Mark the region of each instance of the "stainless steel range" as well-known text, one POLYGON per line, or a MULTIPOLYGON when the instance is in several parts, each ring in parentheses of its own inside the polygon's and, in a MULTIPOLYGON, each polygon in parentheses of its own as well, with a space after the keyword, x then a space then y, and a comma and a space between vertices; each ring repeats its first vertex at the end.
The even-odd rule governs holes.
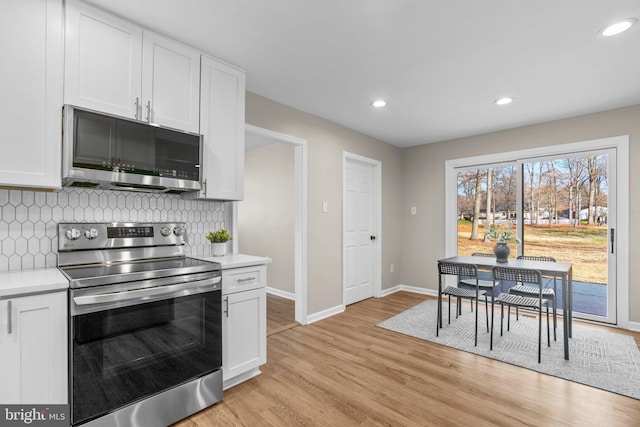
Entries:
POLYGON ((73 425, 100 426, 154 426, 169 425, 222 399, 221 271, 219 264, 185 257, 186 233, 184 223, 65 223, 58 225, 59 268, 70 281, 70 313, 69 344, 71 421, 73 425))

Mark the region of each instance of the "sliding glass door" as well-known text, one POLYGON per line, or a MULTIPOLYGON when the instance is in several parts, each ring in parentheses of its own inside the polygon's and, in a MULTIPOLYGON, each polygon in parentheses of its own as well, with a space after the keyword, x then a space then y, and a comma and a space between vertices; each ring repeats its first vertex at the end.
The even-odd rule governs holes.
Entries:
POLYGON ((615 230, 616 226, 615 197, 615 174, 609 172, 615 165, 614 149, 549 157, 522 160, 518 162, 522 175, 522 200, 521 253, 526 255, 543 256, 552 256, 560 262, 571 262, 573 266, 573 306, 576 317, 616 324, 615 230))
POLYGON ((520 255, 539 256, 551 256, 559 262, 571 262, 573 266, 573 308, 575 317, 616 324, 616 260, 615 239, 616 217, 616 194, 615 169, 616 161, 614 149, 541 157, 516 159, 511 163, 477 165, 457 168, 457 252, 460 256, 475 253, 491 253, 494 244, 487 237, 489 228, 514 231, 520 239, 519 244, 509 243, 511 250, 510 259, 520 255))

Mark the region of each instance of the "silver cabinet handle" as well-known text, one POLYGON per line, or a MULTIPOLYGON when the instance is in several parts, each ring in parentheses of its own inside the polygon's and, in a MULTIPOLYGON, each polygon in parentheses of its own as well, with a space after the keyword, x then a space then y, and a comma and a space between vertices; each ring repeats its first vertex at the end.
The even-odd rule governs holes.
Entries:
POLYGON ((12 334, 12 302, 10 299, 8 302, 8 317, 7 330, 9 335, 12 334))
POLYGON ((224 312, 227 318, 229 317, 229 298, 227 295, 225 298, 225 308, 224 312))
POLYGON ((237 282, 242 282, 251 281, 256 279, 256 277, 251 276, 249 277, 238 279, 237 278, 237 282))
POLYGON ((205 178, 203 181, 203 193, 205 197, 207 194, 207 181, 205 178))
POLYGON ((151 102, 150 99, 147 103, 146 108, 147 112, 146 116, 146 120, 147 122, 151 122, 151 102))
POLYGON ((135 104, 135 119, 138 120, 139 120, 139 114, 140 110, 139 97, 136 97, 135 104))

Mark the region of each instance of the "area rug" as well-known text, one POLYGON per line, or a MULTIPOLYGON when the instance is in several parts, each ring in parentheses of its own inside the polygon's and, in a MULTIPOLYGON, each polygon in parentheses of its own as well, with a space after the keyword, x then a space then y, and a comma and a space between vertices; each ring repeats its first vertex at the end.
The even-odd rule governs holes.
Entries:
POLYGON ((429 299, 377 325, 382 328, 533 370, 539 372, 634 398, 640 400, 640 352, 633 337, 573 324, 573 336, 569 341, 570 361, 564 361, 562 319, 558 319, 557 341, 553 341, 553 321, 551 315, 551 347, 547 347, 546 338, 546 319, 543 318, 543 331, 542 364, 537 362, 538 317, 521 316, 519 321, 515 322, 515 316, 512 312, 510 331, 506 331, 506 318, 504 323, 505 335, 500 336, 500 315, 498 310, 495 318, 493 351, 489 351, 489 335, 486 331, 486 324, 484 306, 479 304, 478 346, 474 348, 474 323, 475 313, 470 312, 469 304, 464 305, 462 316, 455 320, 455 304, 452 304, 452 315, 451 324, 447 324, 447 302, 443 303, 443 327, 436 338, 436 314, 437 302, 429 299))

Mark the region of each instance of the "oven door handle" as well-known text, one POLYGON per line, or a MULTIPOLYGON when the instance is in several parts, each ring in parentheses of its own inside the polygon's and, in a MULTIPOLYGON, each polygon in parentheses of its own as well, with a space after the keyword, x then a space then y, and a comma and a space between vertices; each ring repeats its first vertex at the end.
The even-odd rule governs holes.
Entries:
POLYGON ((89 295, 73 297, 73 300, 76 305, 85 305, 109 303, 137 299, 141 300, 162 295, 164 298, 168 298, 180 296, 185 296, 201 292, 205 290, 213 290, 213 286, 221 282, 221 277, 216 277, 207 279, 172 285, 154 287, 101 294, 89 295))

